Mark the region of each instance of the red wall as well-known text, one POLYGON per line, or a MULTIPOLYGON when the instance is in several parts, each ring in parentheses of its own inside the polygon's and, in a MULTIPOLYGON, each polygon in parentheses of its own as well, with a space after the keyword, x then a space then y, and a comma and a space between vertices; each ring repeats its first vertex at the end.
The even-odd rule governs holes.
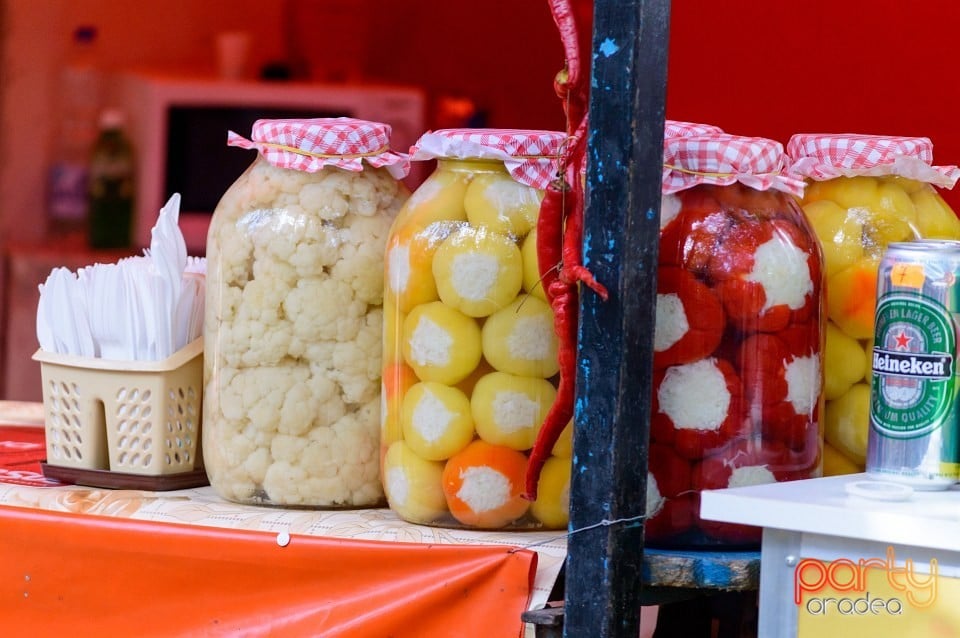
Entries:
MULTIPOLYGON (((796 132, 845 132, 929 136, 934 142, 936 164, 960 164, 960 86, 953 70, 960 59, 960 3, 955 0, 793 0, 673 0, 671 12, 667 115, 672 118, 714 123, 733 133, 771 137, 784 143, 796 132)), ((490 126, 562 129, 562 108, 552 92, 552 77, 563 65, 563 52, 546 0, 490 0, 480 9, 466 12, 462 3, 412 0, 377 4, 375 33, 387 34, 369 54, 367 73, 394 81, 422 83, 432 97, 463 94, 488 111, 490 126)), ((584 57, 588 61, 592 0, 572 0, 581 21, 584 57)), ((960 187, 943 195, 960 211, 960 187)))
MULTIPOLYGON (((955 75, 960 56, 960 4, 954 0, 814 0, 767 2, 752 0, 674 0, 672 8, 667 117, 713 123, 732 133, 770 137, 785 143, 794 132, 851 132, 873 134, 924 136, 933 139, 935 164, 960 164, 960 86, 955 75)), ((953 192, 943 193, 956 210, 960 210, 960 186, 953 192)))

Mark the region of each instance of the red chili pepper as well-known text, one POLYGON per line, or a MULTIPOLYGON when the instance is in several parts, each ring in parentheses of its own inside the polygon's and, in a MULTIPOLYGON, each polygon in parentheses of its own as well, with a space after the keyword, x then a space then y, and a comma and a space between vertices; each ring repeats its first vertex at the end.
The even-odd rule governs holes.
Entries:
MULTIPOLYGON (((578 300, 576 287, 565 280, 562 274, 566 266, 563 261, 566 256, 564 228, 564 211, 576 208, 575 191, 570 183, 559 183, 555 181, 546 191, 538 219, 538 265, 544 287, 554 315, 554 328, 558 338, 559 379, 556 397, 542 424, 529 457, 526 478, 526 490, 524 496, 530 500, 536 500, 540 473, 564 427, 572 419, 575 389, 578 300)), ((568 225, 565 232, 571 232, 568 225)))
POLYGON ((553 18, 557 27, 564 50, 568 72, 566 82, 570 85, 576 86, 579 82, 580 63, 579 48, 579 43, 576 23, 572 7, 569 0, 550 0, 549 4, 553 18))
POLYGON ((578 32, 573 11, 569 0, 550 0, 549 5, 563 45, 566 63, 564 70, 558 73, 554 81, 554 88, 563 105, 568 125, 567 133, 572 135, 578 124, 585 118, 588 100, 586 88, 582 79, 578 32))
POLYGON ((563 429, 573 416, 575 392, 577 321, 578 310, 575 296, 571 295, 571 288, 557 279, 551 285, 551 292, 547 294, 552 298, 555 327, 559 339, 558 358, 560 369, 557 395, 541 426, 528 460, 524 498, 535 501, 541 471, 563 429))
POLYGON ((551 283, 557 279, 561 264, 561 251, 563 232, 563 210, 565 190, 566 186, 561 179, 556 179, 546 188, 537 220, 537 258, 541 284, 548 300, 552 302, 551 283))
POLYGON ((608 292, 582 264, 583 201, 588 92, 580 67, 579 45, 574 17, 569 0, 550 0, 550 7, 565 49, 566 69, 556 77, 555 88, 562 101, 566 116, 568 139, 560 158, 561 178, 548 187, 541 205, 538 227, 538 262, 543 284, 554 313, 555 330, 558 337, 558 357, 560 368, 557 396, 544 420, 528 460, 525 498, 535 500, 541 470, 560 434, 572 417, 575 395, 578 302, 578 285, 581 281, 606 300, 608 292))
MULTIPOLYGON (((536 498, 540 472, 561 432, 572 417, 575 396, 578 302, 577 284, 581 281, 596 291, 603 299, 607 299, 607 291, 580 262, 582 239, 582 183, 580 171, 584 157, 583 143, 586 124, 585 120, 566 149, 570 155, 567 170, 569 189, 559 201, 568 204, 562 238, 560 273, 554 278, 550 276, 546 294, 554 313, 555 330, 558 337, 559 380, 557 395, 544 420, 530 454, 526 479, 526 497, 532 500, 536 498)), ((541 246, 539 234, 544 227, 546 236, 556 238, 557 218, 543 220, 545 214, 560 216, 564 211, 553 208, 557 200, 553 198, 545 211, 542 207, 538 224, 538 250, 541 246)), ((539 264, 550 264, 559 250, 556 243, 544 246, 544 253, 538 256, 539 264)))

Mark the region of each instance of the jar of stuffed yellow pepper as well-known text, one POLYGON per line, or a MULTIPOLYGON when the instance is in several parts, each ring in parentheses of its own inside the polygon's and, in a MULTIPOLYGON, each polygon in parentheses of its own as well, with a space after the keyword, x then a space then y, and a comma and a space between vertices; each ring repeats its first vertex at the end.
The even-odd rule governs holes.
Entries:
POLYGON ((960 221, 934 187, 952 188, 960 175, 958 168, 933 166, 933 146, 928 138, 851 135, 797 134, 790 139, 786 150, 791 159, 791 170, 809 180, 801 205, 822 246, 827 282, 827 315, 825 353, 825 423, 824 474, 829 475, 863 472, 868 439, 870 387, 878 266, 889 243, 935 238, 960 239, 960 221))
POLYGON ((215 210, 209 233, 204 365, 203 445, 207 475, 214 490, 229 501, 292 507, 340 508, 378 506, 385 502, 379 472, 380 357, 382 352, 383 255, 388 231, 409 192, 400 181, 410 167, 407 158, 389 150, 390 126, 349 118, 322 118, 299 120, 257 120, 250 141, 232 132, 228 144, 259 151, 252 164, 223 195, 215 210))
POLYGON ((437 159, 437 169, 417 188, 400 212, 388 237, 385 261, 384 363, 381 420, 382 478, 389 505, 399 516, 412 523, 479 529, 563 528, 567 524, 571 453, 569 431, 555 447, 540 478, 538 498, 533 503, 523 498, 527 459, 545 416, 556 396, 557 344, 552 312, 539 281, 535 230, 544 189, 555 176, 564 134, 552 131, 448 129, 424 134, 411 151, 411 160, 437 159))

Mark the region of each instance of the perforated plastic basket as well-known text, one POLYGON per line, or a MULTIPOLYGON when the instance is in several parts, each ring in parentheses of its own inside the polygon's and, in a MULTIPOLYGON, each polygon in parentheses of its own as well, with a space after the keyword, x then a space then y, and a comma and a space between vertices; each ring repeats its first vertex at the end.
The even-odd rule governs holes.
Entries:
POLYGON ((203 341, 201 337, 163 361, 116 361, 55 354, 38 350, 32 357, 41 363, 45 420, 47 464, 87 470, 106 470, 131 474, 162 475, 189 472, 199 467, 203 361, 203 341))

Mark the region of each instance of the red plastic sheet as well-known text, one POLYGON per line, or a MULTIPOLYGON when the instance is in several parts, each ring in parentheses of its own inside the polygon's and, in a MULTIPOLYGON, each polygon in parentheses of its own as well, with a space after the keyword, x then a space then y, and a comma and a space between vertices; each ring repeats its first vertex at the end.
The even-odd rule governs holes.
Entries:
POLYGON ((60 482, 43 476, 40 464, 45 458, 45 438, 43 426, 9 425, 0 424, 0 482, 28 485, 42 487, 62 484, 60 482))
POLYGON ((0 506, 0 626, 4 635, 193 636, 322 636, 326 638, 455 636, 484 638, 515 637, 522 635, 521 613, 527 608, 537 557, 534 552, 501 546, 437 545, 345 540, 296 535, 283 547, 275 534, 136 521, 0 506))

